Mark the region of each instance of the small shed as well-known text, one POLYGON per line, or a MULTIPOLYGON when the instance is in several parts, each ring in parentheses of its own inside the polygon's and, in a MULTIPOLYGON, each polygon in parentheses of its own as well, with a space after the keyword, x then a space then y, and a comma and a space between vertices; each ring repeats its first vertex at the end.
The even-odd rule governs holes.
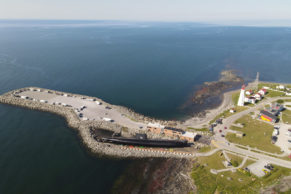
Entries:
POLYGON ((242 137, 246 135, 242 132, 238 131, 236 133, 236 137, 242 138, 242 137))

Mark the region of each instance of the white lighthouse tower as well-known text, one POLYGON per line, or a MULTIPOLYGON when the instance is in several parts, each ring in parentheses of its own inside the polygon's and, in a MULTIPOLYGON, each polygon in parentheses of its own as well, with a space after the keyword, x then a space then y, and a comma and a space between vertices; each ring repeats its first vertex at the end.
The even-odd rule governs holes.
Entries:
POLYGON ((238 104, 236 105, 240 106, 244 106, 245 96, 245 85, 243 85, 241 89, 240 95, 238 100, 238 104))

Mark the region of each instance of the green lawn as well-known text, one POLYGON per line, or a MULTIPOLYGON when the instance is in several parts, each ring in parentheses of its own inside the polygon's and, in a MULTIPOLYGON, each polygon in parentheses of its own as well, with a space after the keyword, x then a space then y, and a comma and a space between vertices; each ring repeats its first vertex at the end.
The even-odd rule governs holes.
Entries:
MULTIPOLYGON (((217 152, 217 153, 207 157, 199 157, 195 163, 194 163, 191 176, 193 178, 198 190, 198 193, 212 194, 216 192, 227 193, 236 193, 234 194, 243 193, 241 194, 250 193, 259 193, 260 188, 262 185, 266 186, 275 183, 280 177, 284 176, 289 175, 291 170, 275 166, 274 172, 270 175, 262 178, 258 178, 253 175, 248 175, 238 171, 234 172, 229 171, 227 172, 220 173, 216 175, 211 173, 209 169, 220 169, 225 168, 221 162, 225 160, 224 156, 221 156, 221 152, 217 152), (229 176, 232 180, 227 180, 229 176)), ((239 157, 228 153, 229 155, 237 160, 243 160, 236 157, 239 157)), ((247 163, 248 165, 254 162, 248 159, 247 163)))
POLYGON ((273 130, 273 126, 270 124, 260 121, 252 119, 250 115, 246 115, 236 121, 236 123, 239 123, 244 124, 243 128, 232 126, 231 129, 234 130, 243 132, 246 135, 242 138, 236 137, 236 135, 231 133, 228 133, 226 137, 230 142, 237 143, 243 145, 248 145, 251 147, 255 147, 261 150, 266 151, 272 153, 280 153, 280 148, 276 146, 271 143, 271 138, 273 130))
POLYGON ((291 124, 291 111, 286 109, 286 111, 285 109, 282 113, 282 119, 284 123, 291 124))
MULTIPOLYGON (((283 96, 286 94, 283 92, 279 92, 270 90, 266 90, 269 92, 266 94, 266 97, 276 97, 284 95, 283 96)), ((274 83, 260 83, 258 86, 259 89, 263 88, 265 86, 269 87, 273 89, 276 89, 276 86, 281 85, 277 83, 278 84, 274 83)))
POLYGON ((244 164, 242 168, 244 168, 256 162, 253 160, 248 159, 245 164, 244 164))
POLYGON ((258 88, 261 89, 265 86, 268 87, 273 88, 271 89, 276 89, 276 85, 277 86, 280 84, 270 83, 259 83, 258 88))
POLYGON ((269 97, 274 97, 285 96, 285 93, 284 92, 280 92, 276 91, 268 90, 268 93, 264 96, 269 97))
POLYGON ((210 169, 224 169, 225 167, 222 162, 225 161, 225 157, 223 155, 221 151, 219 151, 215 153, 210 156, 206 157, 199 157, 198 159, 201 164, 207 164, 207 167, 210 169))
POLYGON ((187 127, 188 131, 194 131, 192 132, 198 131, 205 132, 209 132, 209 129, 207 128, 199 128, 187 127))
POLYGON ((242 163, 243 159, 243 158, 234 154, 227 153, 227 154, 230 159, 232 164, 237 163, 238 165, 238 166, 242 163))
POLYGON ((239 97, 240 93, 241 92, 235 92, 237 93, 233 93, 232 96, 232 100, 234 104, 237 104, 238 102, 239 97))
POLYGON ((212 150, 212 147, 210 146, 206 146, 201 148, 198 150, 199 153, 208 152, 212 150))
POLYGON ((211 119, 210 124, 215 122, 217 119, 222 118, 226 118, 235 114, 239 112, 241 112, 248 109, 248 107, 241 107, 237 106, 234 108, 236 111, 235 113, 231 113, 230 110, 231 109, 229 109, 218 115, 212 120, 211 119))

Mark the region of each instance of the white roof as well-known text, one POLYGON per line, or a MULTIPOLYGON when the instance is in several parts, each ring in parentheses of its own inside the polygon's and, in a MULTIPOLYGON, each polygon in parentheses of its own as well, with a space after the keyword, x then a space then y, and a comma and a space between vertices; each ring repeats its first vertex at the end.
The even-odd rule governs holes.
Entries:
POLYGON ((198 133, 186 132, 181 136, 185 137, 194 138, 197 134, 198 133))
POLYGON ((147 125, 151 127, 162 128, 162 130, 165 126, 158 123, 150 123, 147 125))
POLYGON ((104 117, 103 120, 106 121, 113 121, 111 120, 113 119, 109 118, 104 117))

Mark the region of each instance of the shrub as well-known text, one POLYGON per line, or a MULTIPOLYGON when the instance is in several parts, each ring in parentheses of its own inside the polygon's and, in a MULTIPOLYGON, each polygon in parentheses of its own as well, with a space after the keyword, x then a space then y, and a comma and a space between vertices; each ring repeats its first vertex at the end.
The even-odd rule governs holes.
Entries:
POLYGON ((239 165, 238 161, 235 160, 231 162, 234 167, 238 167, 239 165))

